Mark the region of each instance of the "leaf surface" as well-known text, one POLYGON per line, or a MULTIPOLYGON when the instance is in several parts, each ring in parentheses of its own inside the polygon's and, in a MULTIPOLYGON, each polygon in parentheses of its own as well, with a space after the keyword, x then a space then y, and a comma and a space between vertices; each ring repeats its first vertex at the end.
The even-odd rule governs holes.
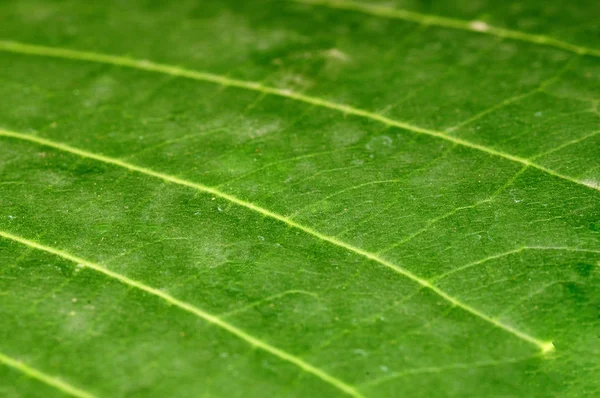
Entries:
POLYGON ((596 6, 570 5, 564 10, 531 1, 515 6, 466 2, 455 6, 319 0, 283 1, 80 2, 27 0, 2 2, 0 38, 0 272, 0 396, 152 397, 229 396, 540 396, 592 396, 600 394, 598 379, 600 284, 600 78, 596 6))

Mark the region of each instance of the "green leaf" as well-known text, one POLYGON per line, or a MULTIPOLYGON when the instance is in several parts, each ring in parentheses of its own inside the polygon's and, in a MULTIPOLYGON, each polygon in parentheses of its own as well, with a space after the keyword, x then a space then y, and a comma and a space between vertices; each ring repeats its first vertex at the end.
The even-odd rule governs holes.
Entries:
POLYGON ((595 4, 556 5, 531 0, 511 5, 494 2, 356 2, 348 0, 162 2, 143 0, 97 2, 17 0, 0 3, 0 97, 0 396, 14 397, 364 396, 369 397, 597 396, 600 392, 597 372, 600 349, 600 117, 600 48, 595 4))

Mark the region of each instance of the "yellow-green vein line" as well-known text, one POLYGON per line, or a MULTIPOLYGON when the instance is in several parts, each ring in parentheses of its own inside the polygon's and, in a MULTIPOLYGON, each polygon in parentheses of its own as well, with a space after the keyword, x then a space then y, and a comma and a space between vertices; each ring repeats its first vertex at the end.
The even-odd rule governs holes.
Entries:
POLYGON ((464 270, 490 261, 527 251, 536 251, 534 250, 543 251, 561 251, 585 253, 589 253, 600 254, 600 250, 580 248, 563 247, 541 246, 525 246, 519 248, 489 256, 448 271, 438 276, 437 276, 432 280, 436 282, 458 272, 460 272, 464 270))
POLYGON ((492 36, 552 47, 578 54, 584 54, 596 57, 600 57, 600 50, 581 46, 547 36, 492 26, 482 21, 470 21, 440 16, 431 14, 427 14, 401 9, 391 8, 387 6, 374 4, 367 4, 362 2, 350 0, 289 0, 298 3, 326 7, 334 9, 338 9, 359 12, 380 17, 409 21, 424 25, 435 26, 480 33, 492 36))
MULTIPOLYGON (((0 129, 0 136, 10 137, 50 147, 77 155, 120 167, 154 177, 165 181, 195 189, 224 199, 232 203, 249 209, 262 215, 279 221, 291 227, 302 231, 319 239, 357 254, 382 265, 402 275, 424 287, 429 289, 452 304, 493 325, 521 339, 537 346, 544 352, 553 350, 552 343, 540 340, 498 320, 491 317, 451 296, 428 281, 419 277, 411 272, 375 254, 354 246, 337 238, 325 235, 311 228, 298 223, 289 218, 211 187, 202 184, 189 181, 170 175, 158 172, 150 169, 125 162, 121 160, 75 148, 65 144, 26 134, 0 129)), ((156 293, 165 294, 158 291, 156 293)))
POLYGON ((103 274, 124 284, 146 292, 163 300, 168 303, 195 315, 245 341, 255 347, 263 350, 283 360, 291 363, 351 396, 358 397, 362 396, 355 388, 334 377, 299 358, 267 343, 234 326, 218 317, 188 303, 178 299, 160 290, 110 270, 99 264, 84 259, 62 250, 40 244, 32 240, 0 230, 0 236, 19 243, 60 257, 103 274))
POLYGON ((0 352, 0 363, 19 371, 31 378, 35 379, 55 388, 69 395, 81 398, 95 398, 95 395, 75 387, 65 382, 54 376, 49 375, 24 363, 24 362, 14 359, 0 352))
MULTIPOLYGON (((402 377, 420 374, 432 374, 456 370, 471 370, 475 368, 499 366, 539 359, 543 356, 539 354, 519 358, 515 358, 500 360, 491 360, 468 363, 458 363, 450 365, 409 369, 404 371, 396 372, 384 377, 363 383, 361 386, 369 386, 371 387, 402 377)), ((554 355, 552 359, 557 358, 554 355)))
POLYGON ((372 120, 391 126, 453 142, 458 145, 481 151, 491 155, 532 167, 551 175, 595 190, 600 191, 600 186, 581 181, 534 163, 527 159, 516 156, 437 131, 416 126, 405 122, 399 121, 365 110, 298 93, 285 89, 280 89, 263 85, 259 83, 239 80, 205 72, 192 70, 181 67, 125 57, 61 48, 43 46, 0 40, 0 50, 15 53, 101 63, 175 76, 227 86, 245 89, 286 98, 341 112, 347 114, 372 120))

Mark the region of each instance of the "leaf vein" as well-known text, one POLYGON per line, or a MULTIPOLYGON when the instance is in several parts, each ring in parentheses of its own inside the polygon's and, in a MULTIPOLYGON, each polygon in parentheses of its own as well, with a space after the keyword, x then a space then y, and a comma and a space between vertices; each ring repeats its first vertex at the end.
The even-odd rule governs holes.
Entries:
MULTIPOLYGON (((284 216, 206 185, 185 180, 178 177, 162 173, 113 158, 97 154, 32 135, 0 129, 0 136, 10 137, 50 147, 86 158, 92 159, 160 179, 175 184, 189 187, 224 199, 239 206, 247 208, 264 216, 274 219, 330 244, 340 247, 382 265, 428 289, 452 304, 477 317, 517 337, 538 347, 543 351, 550 351, 554 348, 551 343, 542 341, 511 326, 503 323, 468 305, 455 298, 431 283, 406 269, 395 264, 374 253, 369 252, 339 239, 324 234, 311 228, 298 223, 284 216)), ((155 292, 165 294, 159 291, 155 292)))
POLYGON ((535 163, 530 160, 506 153, 502 151, 456 137, 448 135, 443 132, 421 127, 405 122, 392 119, 376 113, 346 105, 333 102, 320 98, 298 93, 285 89, 280 89, 263 85, 259 83, 234 79, 206 72, 192 70, 172 65, 162 64, 149 61, 119 56, 53 47, 34 45, 4 40, 0 40, 0 51, 73 60, 101 63, 175 76, 254 91, 277 96, 314 105, 382 123, 389 126, 405 129, 414 133, 426 135, 447 141, 492 155, 535 168, 550 175, 599 191, 600 187, 568 176, 535 163))
POLYGON ((414 22, 427 26, 436 26, 485 34, 501 38, 506 38, 514 40, 552 47, 578 54, 583 54, 596 57, 600 57, 600 50, 582 46, 553 38, 549 36, 528 33, 520 31, 492 26, 482 21, 470 21, 430 14, 425 14, 409 10, 392 8, 386 6, 371 4, 366 4, 358 1, 350 0, 290 0, 297 3, 358 12, 391 19, 396 19, 414 22))
POLYGON ((445 278, 457 272, 482 264, 486 262, 516 254, 529 250, 565 251, 572 252, 593 253, 600 254, 600 250, 588 249, 581 248, 542 246, 526 246, 492 255, 482 259, 475 261, 454 269, 438 276, 434 278, 434 282, 445 278))
MULTIPOLYGON (((291 363, 353 397, 358 397, 362 396, 355 388, 332 376, 320 369, 289 353, 267 343, 253 336, 216 316, 209 313, 187 302, 178 299, 162 291, 118 273, 112 271, 101 265, 73 255, 65 251, 47 246, 25 238, 0 230, 0 236, 27 246, 52 254, 88 268, 117 280, 126 285, 146 292, 163 300, 168 303, 195 315, 243 340, 253 346, 261 349, 283 360, 291 363)), ((83 397, 87 398, 92 396, 88 395, 83 397)), ((0 355, 0 360, 4 359, 0 355)))
POLYGON ((543 358, 539 353, 535 355, 519 358, 513 358, 498 360, 490 360, 467 363, 457 363, 449 365, 432 367, 427 367, 407 370, 393 373, 387 376, 376 379, 362 384, 362 386, 373 386, 402 377, 421 374, 435 374, 455 370, 466 370, 475 368, 500 366, 508 364, 514 364, 531 360, 543 358))
POLYGON ((9 367, 21 372, 29 377, 37 380, 57 389, 69 395, 81 398, 96 398, 93 394, 78 388, 54 376, 49 375, 39 370, 9 356, 1 352, 0 353, 0 363, 2 363, 9 367))

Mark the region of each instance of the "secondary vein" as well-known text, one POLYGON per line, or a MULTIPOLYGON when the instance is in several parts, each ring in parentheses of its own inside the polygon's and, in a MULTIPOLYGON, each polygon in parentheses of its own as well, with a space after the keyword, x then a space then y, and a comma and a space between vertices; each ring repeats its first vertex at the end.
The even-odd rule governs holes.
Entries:
POLYGON ((262 215, 279 221, 323 241, 342 248, 373 261, 403 276, 432 291, 455 306, 521 339, 538 347, 542 352, 553 351, 553 343, 540 340, 498 320, 462 302, 426 280, 374 253, 369 252, 337 238, 326 235, 309 227, 296 222, 289 218, 257 205, 221 191, 215 188, 182 179, 178 177, 159 172, 114 158, 77 148, 58 142, 27 134, 0 129, 0 136, 10 137, 50 147, 86 158, 92 159, 157 178, 167 182, 189 187, 224 199, 239 206, 247 208, 262 215))
POLYGON ((263 85, 259 83, 234 79, 206 72, 192 70, 172 65, 156 63, 151 61, 112 55, 68 49, 28 44, 4 40, 0 40, 0 51, 32 55, 100 63, 164 74, 217 84, 224 86, 240 88, 286 98, 376 121, 389 126, 401 128, 419 134, 426 135, 454 143, 461 146, 481 151, 493 156, 502 158, 535 168, 545 173, 595 190, 600 191, 600 186, 581 181, 535 163, 530 160, 516 156, 434 130, 421 127, 405 122, 392 119, 376 113, 361 109, 294 92, 286 89, 280 89, 263 85))
POLYGON ((54 376, 45 373, 33 367, 11 357, 1 352, 0 353, 0 363, 12 368, 21 372, 29 377, 36 379, 69 395, 80 398, 96 398, 93 394, 73 386, 70 384, 54 376))
MULTIPOLYGON (((119 281, 124 284, 146 292, 199 317, 212 324, 232 334, 253 346, 263 350, 283 360, 291 363, 303 370, 319 378, 343 392, 354 397, 363 397, 356 389, 331 375, 297 357, 255 337, 216 316, 205 311, 191 304, 178 299, 162 291, 118 273, 112 271, 101 265, 74 255, 62 250, 47 246, 26 238, 4 231, 0 231, 0 236, 32 248, 52 254, 93 270, 119 281)), ((78 395, 84 398, 90 398, 92 395, 78 395)), ((4 359, 0 355, 0 360, 4 359)))
POLYGON ((497 27, 488 24, 482 21, 471 21, 428 14, 402 9, 393 8, 382 5, 370 4, 352 0, 289 0, 298 3, 327 7, 329 8, 360 12, 376 16, 393 19, 397 19, 414 22, 424 25, 428 25, 480 33, 502 38, 506 38, 514 40, 552 47, 578 54, 590 55, 596 57, 600 57, 600 50, 574 44, 543 35, 527 33, 515 30, 497 27))
POLYGON ((389 375, 362 384, 362 386, 374 386, 402 377, 420 374, 432 374, 455 370, 471 370, 477 368, 499 366, 533 360, 542 358, 539 353, 535 355, 517 358, 512 358, 497 360, 491 360, 466 363, 459 363, 442 366, 435 366, 404 370, 406 371, 395 372, 389 375))
POLYGON ((583 248, 565 247, 541 246, 524 246, 519 248, 495 254, 489 256, 475 261, 451 270, 436 277, 432 280, 437 281, 446 278, 451 275, 469 268, 494 260, 527 251, 533 251, 537 250, 542 251, 561 251, 572 252, 589 253, 600 254, 600 250, 588 249, 583 248))

